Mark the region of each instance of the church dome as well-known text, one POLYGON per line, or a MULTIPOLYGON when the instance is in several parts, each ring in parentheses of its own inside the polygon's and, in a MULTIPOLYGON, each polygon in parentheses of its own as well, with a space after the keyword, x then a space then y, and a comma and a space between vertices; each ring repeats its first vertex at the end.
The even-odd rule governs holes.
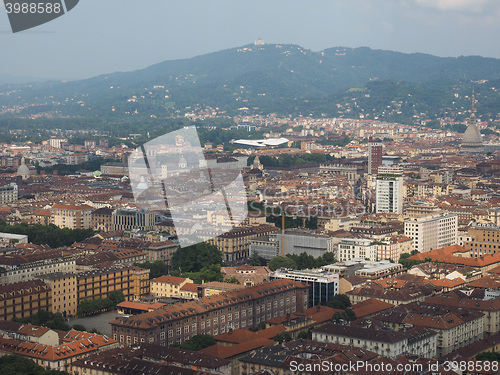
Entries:
POLYGON ((30 175, 30 173, 29 169, 25 164, 21 164, 18 169, 17 172, 17 176, 21 176, 23 179, 27 179, 30 175))

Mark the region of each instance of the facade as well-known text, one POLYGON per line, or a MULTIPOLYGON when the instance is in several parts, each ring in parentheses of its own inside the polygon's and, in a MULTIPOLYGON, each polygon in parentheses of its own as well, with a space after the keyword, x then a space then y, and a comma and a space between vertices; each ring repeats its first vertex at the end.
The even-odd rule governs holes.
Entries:
POLYGON ((382 165, 383 147, 382 143, 378 142, 373 142, 370 138, 370 142, 368 144, 368 173, 375 176, 378 172, 378 167, 382 165))
POLYGON ((403 214, 403 177, 399 174, 378 174, 376 181, 376 213, 390 213, 403 214))
POLYGON ((128 175, 128 167, 127 163, 106 163, 101 166, 101 170, 102 174, 108 175, 121 176, 128 175))
POLYGON ((112 216, 113 210, 109 208, 101 208, 92 212, 92 229, 96 231, 102 231, 107 232, 113 230, 113 223, 112 216))
POLYGON ((468 239, 463 246, 470 250, 471 256, 476 258, 484 256, 484 255, 493 254, 500 252, 500 226, 493 224, 476 224, 468 228, 468 239))
POLYGON ((339 293, 339 275, 323 271, 305 270, 300 271, 288 270, 278 270, 270 274, 270 280, 287 279, 301 282, 301 283, 309 285, 309 305, 310 307, 324 304, 339 293))
POLYGON ((275 234, 279 255, 284 250, 284 255, 291 254, 299 255, 304 252, 316 258, 321 256, 328 252, 333 253, 335 248, 334 243, 334 239, 330 237, 304 231, 292 230, 285 230, 284 235, 280 234, 275 234))
POLYGON ((269 276, 271 272, 267 266, 253 266, 246 264, 245 265, 234 267, 221 267, 221 272, 225 280, 228 279, 235 278, 243 285, 247 287, 263 283, 269 281, 269 276))
POLYGON ((133 209, 118 209, 113 212, 112 217, 113 230, 123 231, 137 229, 146 231, 150 231, 154 229, 155 225, 155 213, 150 211, 146 211, 133 209))
POLYGON ((40 280, 27 281, 14 283, 8 285, 0 286, 0 320, 6 320, 10 321, 14 317, 22 319, 29 317, 41 310, 51 311, 51 293, 49 285, 40 280))
POLYGON ((138 290, 145 294, 149 291, 149 286, 144 278, 144 270, 131 266, 115 266, 111 267, 106 267, 82 272, 77 275, 77 298, 79 302, 85 298, 91 299, 102 298, 107 298, 111 292, 118 290, 122 291, 126 299, 128 299, 134 296, 134 291, 138 290))
POLYGON ((370 320, 363 322, 361 326, 347 325, 343 325, 331 323, 326 324, 318 328, 313 331, 313 340, 321 342, 355 346, 356 347, 372 351, 384 357, 395 358, 402 355, 414 355, 425 358, 436 358, 437 349, 437 334, 423 327, 414 327, 399 331, 390 330, 379 327, 372 327, 370 320))
POLYGON ((10 183, 10 184, 3 186, 0 187, 0 204, 2 205, 11 202, 17 201, 19 198, 18 189, 18 185, 15 183, 10 183))
POLYGON ((77 298, 77 279, 75 273, 52 273, 41 276, 40 279, 50 287, 51 291, 50 295, 51 297, 51 308, 50 312, 55 313, 61 313, 63 317, 76 316, 78 303, 77 298))
POLYGON ((0 285, 4 285, 19 282, 32 280, 41 275, 58 272, 74 272, 76 265, 75 257, 71 254, 66 255, 63 251, 54 249, 45 251, 42 253, 21 256, 15 255, 0 257, 0 266, 6 270, 0 274, 0 285))
POLYGON ((278 256, 278 244, 275 236, 264 236, 259 238, 251 240, 250 247, 250 255, 252 255, 256 252, 261 257, 267 260, 271 260, 273 257, 278 256))
POLYGON ((372 240, 368 239, 359 239, 349 238, 347 239, 343 239, 338 245, 338 250, 337 252, 338 256, 338 260, 342 262, 350 260, 356 258, 366 259, 370 261, 378 261, 378 244, 372 240))
POLYGON ((78 229, 86 229, 91 228, 92 224, 92 219, 91 215, 93 208, 87 205, 76 206, 78 205, 55 204, 52 208, 51 220, 53 224, 61 228, 78 229))
POLYGON ((152 296, 169 298, 174 297, 181 297, 181 288, 187 284, 193 284, 193 280, 186 278, 170 276, 161 276, 151 280, 150 285, 150 292, 152 296))
POLYGON ((139 343, 152 343, 164 346, 176 343, 183 343, 198 334, 208 334, 214 336, 224 333, 231 329, 256 327, 260 322, 288 313, 300 312, 306 309, 308 305, 308 287, 298 282, 287 280, 277 280, 266 284, 238 290, 179 304, 170 305, 149 313, 140 314, 127 318, 119 318, 111 322, 113 336, 119 341, 121 345, 128 346, 139 343))
POLYGON ((394 329, 399 330, 403 330, 410 326, 422 327, 430 329, 438 333, 437 342, 437 356, 442 357, 462 347, 466 346, 483 338, 483 315, 481 312, 463 308, 459 308, 430 304, 423 302, 397 306, 373 317, 373 319, 389 324, 394 329))
POLYGON ((222 253, 223 257, 226 262, 237 261, 248 258, 250 254, 250 243, 254 240, 268 236, 277 231, 279 229, 273 226, 265 224, 265 225, 246 227, 242 227, 236 228, 217 237, 208 236, 207 241, 209 243, 216 246, 222 253))
POLYGON ((419 252, 424 252, 457 244, 458 240, 458 217, 454 214, 441 213, 434 215, 410 218, 405 221, 405 236, 409 237, 413 239, 413 248, 419 252))

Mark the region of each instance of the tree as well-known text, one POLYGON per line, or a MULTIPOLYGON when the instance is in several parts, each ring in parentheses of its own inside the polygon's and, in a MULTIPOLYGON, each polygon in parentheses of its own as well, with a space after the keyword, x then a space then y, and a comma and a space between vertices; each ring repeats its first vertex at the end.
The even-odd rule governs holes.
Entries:
POLYGON ((257 251, 254 251, 249 259, 249 264, 253 266, 265 266, 267 263, 266 259, 265 259, 259 255, 257 251))
POLYGON ((0 357, 0 373, 3 375, 70 375, 66 372, 55 370, 48 370, 37 364, 31 360, 25 357, 13 355, 8 355, 6 356, 0 357))
POLYGON ((223 281, 223 276, 221 272, 221 267, 217 264, 213 264, 208 266, 203 267, 199 272, 186 272, 181 275, 189 278, 193 280, 193 282, 199 284, 203 282, 216 281, 223 281))
POLYGON ((288 331, 283 331, 285 332, 279 333, 271 339, 280 343, 288 342, 293 340, 292 336, 291 335, 288 331))
POLYGON ((237 284, 241 284, 239 280, 235 277, 234 276, 232 277, 223 281, 227 282, 225 283, 237 284))
POLYGON ((190 339, 186 341, 182 344, 175 344, 171 346, 189 350, 198 351, 210 346, 217 344, 215 340, 212 336, 205 334, 200 334, 194 336, 190 339))
POLYGON ((134 265, 145 269, 149 269, 150 271, 149 278, 152 279, 165 275, 168 273, 168 268, 166 264, 162 261, 160 260, 156 260, 158 261, 151 262, 147 261, 143 263, 135 263, 134 265))
POLYGON ((344 310, 351 306, 351 304, 350 300, 348 296, 344 294, 338 294, 333 297, 333 298, 328 301, 327 300, 326 306, 333 308, 340 309, 344 310))
POLYGON ((272 258, 269 264, 269 266, 270 270, 274 271, 281 268, 285 268, 296 269, 297 265, 294 260, 288 257, 277 256, 273 258, 272 258))
POLYGON ((312 329, 308 329, 306 332, 306 330, 300 331, 298 335, 297 334, 297 339, 312 340, 312 329))
POLYGON ((111 292, 110 292, 108 297, 113 303, 113 305, 116 305, 126 300, 123 292, 120 290, 116 290, 111 292))
POLYGON ((500 353, 496 352, 481 352, 476 355, 475 359, 479 361, 500 361, 500 353))
POLYGON ((86 331, 86 327, 82 325, 78 324, 76 324, 72 326, 72 329, 79 331, 83 331, 84 332, 86 331))
POLYGON ((172 257, 172 265, 174 270, 180 270, 181 273, 188 272, 198 272, 208 265, 222 265, 222 254, 215 245, 204 243, 200 243, 198 244, 183 248, 178 248, 174 253, 172 257))

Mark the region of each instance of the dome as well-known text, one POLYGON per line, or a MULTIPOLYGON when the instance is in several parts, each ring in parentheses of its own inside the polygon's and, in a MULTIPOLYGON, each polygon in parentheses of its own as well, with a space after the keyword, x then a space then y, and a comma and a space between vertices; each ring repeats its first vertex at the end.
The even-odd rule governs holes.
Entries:
POLYGON ((17 175, 23 177, 21 178, 26 179, 30 176, 30 172, 29 169, 25 164, 21 164, 18 169, 17 171, 17 175))
POLYGON ((483 141, 482 136, 476 124, 470 124, 467 128, 462 140, 462 144, 478 144, 482 145, 483 141))

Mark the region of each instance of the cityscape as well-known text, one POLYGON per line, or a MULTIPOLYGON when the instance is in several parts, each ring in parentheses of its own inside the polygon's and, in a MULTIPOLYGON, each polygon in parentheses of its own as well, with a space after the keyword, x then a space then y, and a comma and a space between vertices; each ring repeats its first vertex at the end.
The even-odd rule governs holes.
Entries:
MULTIPOLYGON (((60 14, 23 23, 21 14, 8 15, 19 45, 0 64, 0 375, 85 375, 292 375, 296 374, 479 375, 500 375, 500 56, 486 58, 479 36, 496 28, 500 7, 490 0, 461 2, 410 0, 376 6, 364 0, 362 10, 337 1, 310 8, 297 4, 283 5, 228 6, 228 19, 222 22, 217 6, 189 8, 189 23, 183 5, 178 5, 179 19, 155 25, 166 5, 156 4, 158 14, 150 14, 151 30, 175 29, 183 19, 187 26, 175 37, 162 35, 169 57, 159 61, 160 39, 142 40, 145 30, 123 30, 134 8, 138 18, 146 11, 124 1, 114 20, 95 19, 98 38, 91 29, 85 46, 77 29, 95 2, 66 1, 60 14), (73 70, 67 66, 68 56, 60 56, 60 76, 47 57, 52 48, 40 43, 39 57, 26 62, 24 51, 33 41, 74 39, 67 52, 76 63, 73 70), (427 35, 425 27, 458 33, 446 47, 442 36, 419 45, 401 23, 407 22, 415 35, 427 35), (340 11, 332 17, 343 32, 334 48, 331 24, 316 28, 326 16, 317 12, 321 8, 340 11), (243 26, 223 40, 205 23, 211 16, 226 33, 235 18, 243 26), (259 37, 248 40, 248 20, 239 13, 244 7, 246 16, 261 14, 259 37), (393 35, 395 50, 377 49, 384 33, 393 35), (276 26, 263 25, 276 6, 288 17, 274 17, 276 26), (196 19, 200 28, 193 31, 206 45, 185 37, 196 19), (268 42, 267 36, 285 41, 296 39, 299 44, 268 42), (381 13, 398 8, 400 13, 391 20, 381 13), (328 48, 315 48, 314 37, 328 44, 328 48), (445 12, 461 26, 451 27, 445 12), (107 55, 114 41, 117 55, 107 55), (408 46, 397 43, 399 31, 408 46), (117 37, 108 27, 125 32, 117 37), (186 59, 192 48, 200 53, 186 59), (354 11, 361 17, 352 25, 354 11), (152 54, 145 60, 144 48, 152 54)), ((0 30, 0 39, 12 47, 13 36, 0 30)))

